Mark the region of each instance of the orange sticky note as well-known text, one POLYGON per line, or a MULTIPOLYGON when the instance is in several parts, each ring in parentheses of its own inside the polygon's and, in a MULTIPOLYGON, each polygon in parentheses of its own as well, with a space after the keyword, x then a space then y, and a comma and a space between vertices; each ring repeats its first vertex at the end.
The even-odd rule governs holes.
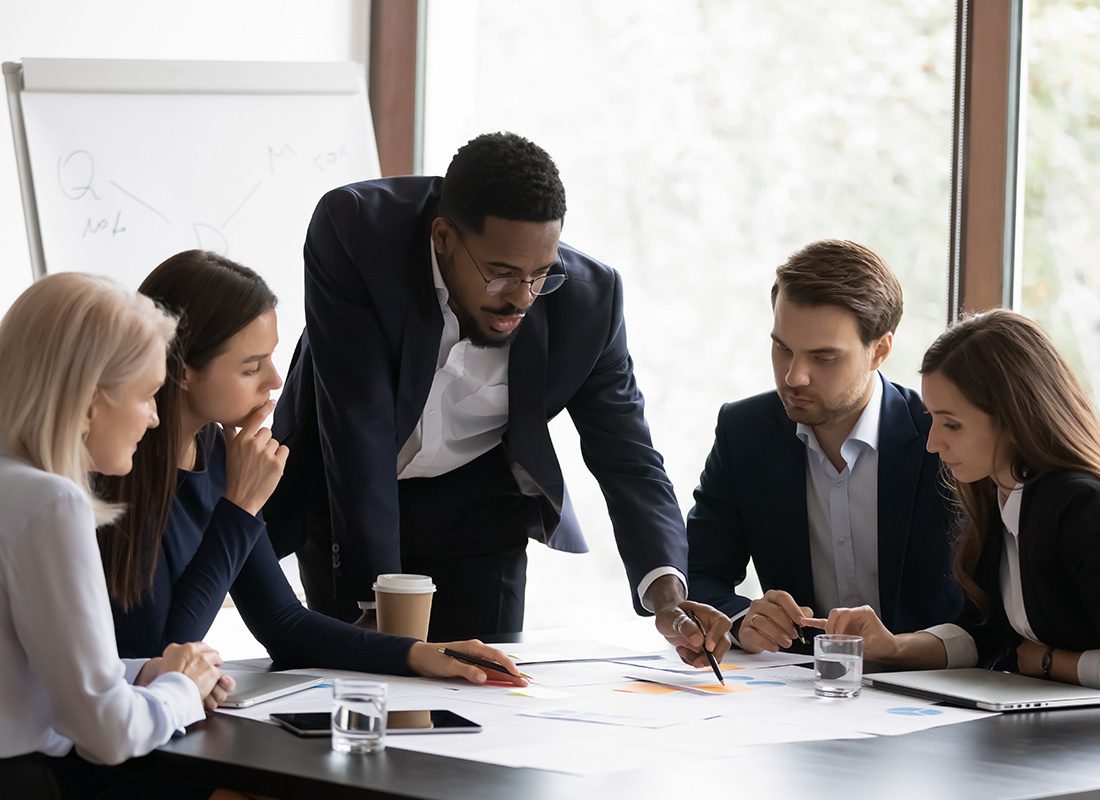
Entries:
POLYGON ((643 682, 635 682, 621 688, 615 689, 615 691, 630 693, 654 695, 660 695, 678 691, 675 687, 643 682))
POLYGON ((713 685, 698 686, 692 688, 703 691, 716 694, 726 694, 743 692, 752 690, 746 686, 728 686, 717 684, 713 685))

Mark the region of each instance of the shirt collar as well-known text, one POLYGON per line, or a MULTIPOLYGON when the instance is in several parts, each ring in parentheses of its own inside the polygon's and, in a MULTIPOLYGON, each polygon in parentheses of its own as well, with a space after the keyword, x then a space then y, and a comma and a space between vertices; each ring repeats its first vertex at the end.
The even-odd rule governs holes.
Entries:
POLYGON ((858 441, 867 445, 872 449, 877 450, 880 434, 881 409, 883 395, 882 376, 876 371, 871 397, 846 441, 858 441))
POLYGON ((1023 483, 1017 483, 1000 509, 1002 521, 1005 527, 1014 537, 1018 537, 1019 533, 1021 505, 1022 503, 1023 483))
POLYGON ((438 262, 437 254, 434 248, 434 241, 430 240, 429 245, 431 265, 434 285, 441 306, 446 307, 449 300, 449 291, 442 277, 438 262))
MULTIPOLYGON (((842 455, 847 449, 850 442, 861 442, 873 450, 877 450, 880 434, 881 410, 883 394, 882 375, 876 371, 871 397, 841 448, 842 455)), ((799 422, 796 427, 796 435, 808 447, 816 452, 822 451, 811 426, 799 422)))

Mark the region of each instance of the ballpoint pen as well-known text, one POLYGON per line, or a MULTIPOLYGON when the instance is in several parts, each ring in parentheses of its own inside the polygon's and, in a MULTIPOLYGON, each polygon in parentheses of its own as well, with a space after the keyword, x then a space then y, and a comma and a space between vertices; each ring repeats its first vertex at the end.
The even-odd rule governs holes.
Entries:
MULTIPOLYGON (((501 664, 447 648, 441 647, 436 649, 443 654, 458 661, 480 667, 489 670, 503 673, 514 677, 514 674, 501 664)), ((529 676, 520 672, 519 676, 529 681, 533 680, 529 676)))
POLYGON ((692 622, 698 626, 704 637, 703 650, 708 660, 710 666, 719 682, 724 685, 725 681, 717 662, 712 652, 706 648, 706 638, 707 632, 695 614, 690 609, 685 609, 684 612, 692 622))

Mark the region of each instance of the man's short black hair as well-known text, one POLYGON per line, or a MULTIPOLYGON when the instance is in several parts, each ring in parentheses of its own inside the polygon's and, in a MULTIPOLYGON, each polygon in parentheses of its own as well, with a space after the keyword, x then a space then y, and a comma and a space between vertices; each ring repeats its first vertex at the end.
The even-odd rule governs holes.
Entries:
POLYGON ((564 219, 566 209, 565 192, 556 166, 547 152, 524 137, 508 132, 481 134, 461 147, 452 159, 443 182, 440 205, 441 214, 480 234, 484 229, 485 220, 489 215, 515 221, 548 222, 564 219))

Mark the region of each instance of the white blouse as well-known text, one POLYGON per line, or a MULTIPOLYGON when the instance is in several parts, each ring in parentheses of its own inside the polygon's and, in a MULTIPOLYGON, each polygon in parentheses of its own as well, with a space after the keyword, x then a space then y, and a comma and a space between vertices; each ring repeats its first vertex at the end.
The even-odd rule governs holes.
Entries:
POLYGON ((53 756, 65 755, 74 745, 87 760, 112 764, 146 753, 168 741, 174 731, 205 717, 195 682, 178 672, 161 675, 147 687, 130 686, 145 661, 121 661, 118 656, 108 595, 95 534, 94 516, 87 495, 70 480, 38 469, 0 450, 0 759, 38 751, 53 756))
MULTIPOLYGON (((1017 484, 1001 508, 1003 545, 1002 559, 999 568, 999 575, 1002 600, 1008 620, 1015 631, 1023 637, 1032 641, 1038 641, 1027 618, 1023 595, 1020 571, 1018 538, 1023 489, 1022 484, 1017 484)), ((925 630, 943 640, 947 652, 949 668, 976 666, 978 659, 977 648, 972 636, 954 623, 935 626, 925 630)), ((1081 654, 1077 670, 1078 682, 1083 686, 1100 688, 1100 650, 1089 650, 1081 654)))

